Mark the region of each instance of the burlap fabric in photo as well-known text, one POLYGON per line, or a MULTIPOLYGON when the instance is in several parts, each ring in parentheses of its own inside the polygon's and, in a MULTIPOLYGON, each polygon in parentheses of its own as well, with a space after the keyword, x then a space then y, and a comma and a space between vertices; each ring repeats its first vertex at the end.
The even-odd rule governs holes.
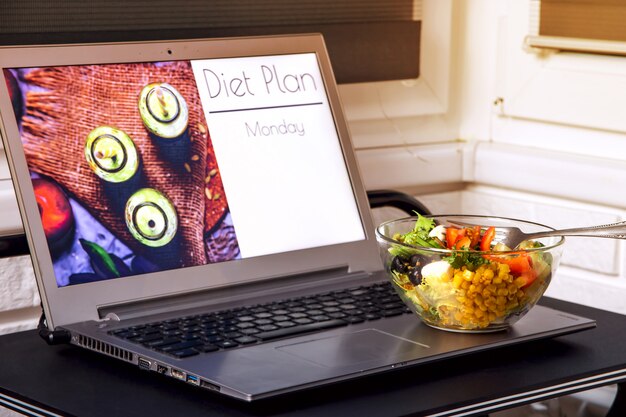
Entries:
POLYGON ((32 171, 52 177, 74 196, 117 237, 135 251, 163 267, 192 266, 206 263, 206 257, 203 240, 205 221, 207 162, 208 132, 189 61, 163 64, 132 64, 97 66, 58 67, 35 69, 25 75, 26 81, 37 88, 28 92, 26 98, 26 113, 23 119, 23 141, 29 166, 32 171), (145 186, 155 188, 167 196, 177 210, 179 225, 175 244, 155 249, 147 247, 134 239, 127 229, 123 215, 123 210, 127 197, 139 188, 145 186), (103 181, 92 172, 84 156, 84 144, 90 131, 101 125, 113 126, 126 132, 134 141, 141 160, 138 173, 128 182, 116 185, 103 181), (159 141, 150 136, 143 124, 138 109, 138 98, 141 90, 146 84, 164 81, 176 88, 186 100, 189 110, 189 120, 187 136, 176 142, 159 141))

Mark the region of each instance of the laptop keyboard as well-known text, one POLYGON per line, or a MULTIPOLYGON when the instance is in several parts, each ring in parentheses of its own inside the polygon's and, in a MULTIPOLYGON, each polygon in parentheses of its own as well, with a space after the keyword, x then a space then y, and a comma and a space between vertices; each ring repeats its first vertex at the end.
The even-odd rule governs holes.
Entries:
POLYGON ((285 337, 293 336, 320 330, 328 329, 410 313, 410 311, 399 298, 389 282, 384 282, 337 291, 289 299, 246 307, 242 307, 203 314, 198 314, 110 331, 109 334, 172 356, 180 358, 246 345, 257 344, 285 337))

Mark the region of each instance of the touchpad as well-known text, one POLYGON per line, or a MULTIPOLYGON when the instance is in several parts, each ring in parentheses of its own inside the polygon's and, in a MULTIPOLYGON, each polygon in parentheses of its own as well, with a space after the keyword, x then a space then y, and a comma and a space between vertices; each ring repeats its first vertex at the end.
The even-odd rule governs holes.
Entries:
POLYGON ((277 347, 277 350, 296 356, 310 362, 327 367, 341 367, 370 362, 380 362, 392 364, 408 355, 418 357, 422 355, 418 352, 428 348, 429 346, 398 337, 375 329, 367 329, 358 332, 313 340, 277 347))

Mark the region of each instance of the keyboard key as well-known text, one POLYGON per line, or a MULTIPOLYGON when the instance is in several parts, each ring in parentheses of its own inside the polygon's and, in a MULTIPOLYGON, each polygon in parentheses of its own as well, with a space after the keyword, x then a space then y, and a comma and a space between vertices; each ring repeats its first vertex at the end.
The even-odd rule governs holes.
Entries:
POLYGON ((320 322, 324 321, 329 320, 332 318, 327 315, 321 314, 317 315, 315 315, 310 317, 313 321, 320 322))
POLYGON ((345 318, 344 319, 342 319, 351 324, 355 324, 364 322, 366 320, 362 317, 358 316, 349 316, 345 318))
POLYGON ((342 320, 329 320, 331 321, 319 322, 315 322, 310 324, 286 328, 282 328, 277 330, 258 333, 256 337, 262 340, 269 340, 283 337, 296 335, 318 330, 327 329, 344 326, 348 324, 342 320))
POLYGON ((195 340, 193 341, 181 342, 159 348, 158 350, 169 352, 179 351, 198 346, 204 344, 199 340, 195 340))
POLYGON ((258 339, 255 338, 250 336, 241 336, 243 337, 236 338, 235 341, 240 344, 244 345, 258 342, 258 339))
POLYGON ((223 349, 233 348, 234 347, 238 346, 238 343, 229 340, 226 340, 218 342, 215 345, 223 349))
POLYGON ((179 339, 175 338, 164 338, 166 339, 157 340, 150 342, 146 343, 145 345, 149 347, 157 349, 166 346, 174 344, 179 342, 179 339))
POLYGON ((157 340, 161 340, 164 338, 159 334, 149 334, 151 335, 141 336, 137 337, 132 340, 135 343, 144 344, 153 341, 157 340))
POLYGON ((126 339, 131 339, 131 341, 133 341, 132 339, 142 336, 142 334, 138 332, 133 331, 129 331, 123 336, 118 336, 126 339))
POLYGON ((249 328, 247 329, 243 329, 239 332, 245 335, 253 335, 260 332, 261 331, 255 328, 249 328))
POLYGON ((267 325, 259 326, 258 329, 262 331, 270 331, 278 329, 277 325, 269 324, 267 325))
POLYGON ((313 323, 313 320, 312 320, 308 318, 297 318, 293 320, 296 323, 300 325, 303 325, 313 323))
POLYGON ((339 305, 340 304, 336 301, 326 301, 321 304, 326 307, 334 307, 339 305))
POLYGON ((205 344, 203 345, 197 346, 193 349, 197 349, 197 350, 205 353, 217 351, 219 350, 219 347, 215 345, 211 344, 205 344))

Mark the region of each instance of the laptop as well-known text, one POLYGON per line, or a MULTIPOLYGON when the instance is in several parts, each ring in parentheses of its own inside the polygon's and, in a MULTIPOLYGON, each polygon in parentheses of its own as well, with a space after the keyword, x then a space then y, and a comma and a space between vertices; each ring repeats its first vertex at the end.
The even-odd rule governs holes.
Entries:
POLYGON ((184 384, 250 401, 436 360, 591 328, 594 321, 538 306, 508 331, 485 334, 454 334, 425 326, 402 304, 385 277, 374 234, 374 225, 324 41, 320 34, 140 43, 9 47, 0 48, 0 107, 2 136, 29 245, 48 329, 66 336, 68 342, 184 384))

